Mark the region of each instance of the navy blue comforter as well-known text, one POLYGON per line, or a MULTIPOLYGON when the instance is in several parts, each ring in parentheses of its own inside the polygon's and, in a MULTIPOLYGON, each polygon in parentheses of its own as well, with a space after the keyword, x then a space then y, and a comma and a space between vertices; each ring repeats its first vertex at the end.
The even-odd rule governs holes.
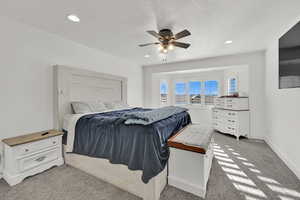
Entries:
POLYGON ((151 109, 135 108, 129 109, 104 113, 86 115, 80 118, 76 124, 75 133, 75 137, 73 149, 73 153, 85 155, 93 157, 104 158, 108 159, 112 164, 122 164, 127 165, 130 170, 142 170, 142 180, 145 184, 153 177, 160 173, 165 168, 169 155, 169 150, 167 146, 167 140, 175 133, 190 123, 191 123, 191 118, 187 112, 182 112, 171 116, 167 118, 148 125, 136 125, 138 124, 127 125, 123 122, 126 120, 122 116, 131 112, 141 111, 140 112, 148 111, 151 109))

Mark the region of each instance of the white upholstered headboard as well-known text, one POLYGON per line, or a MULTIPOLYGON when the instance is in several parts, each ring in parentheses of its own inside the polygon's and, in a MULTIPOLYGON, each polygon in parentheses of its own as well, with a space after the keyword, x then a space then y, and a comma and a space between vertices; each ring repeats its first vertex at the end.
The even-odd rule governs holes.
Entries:
POLYGON ((71 101, 95 101, 99 100, 106 101, 121 101, 127 104, 127 78, 124 77, 106 74, 71 67, 63 66, 59 66, 57 64, 54 68, 54 127, 61 130, 63 123, 63 119, 66 114, 72 114, 71 101))

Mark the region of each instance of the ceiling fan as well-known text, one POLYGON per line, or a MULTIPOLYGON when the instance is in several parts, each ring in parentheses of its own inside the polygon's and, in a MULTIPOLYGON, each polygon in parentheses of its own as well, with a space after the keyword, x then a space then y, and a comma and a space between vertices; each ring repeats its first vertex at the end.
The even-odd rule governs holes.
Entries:
POLYGON ((186 29, 174 35, 170 29, 161 29, 158 34, 156 31, 150 30, 146 32, 158 39, 158 42, 157 42, 142 44, 138 45, 141 47, 143 47, 151 45, 159 45, 159 49, 162 53, 166 53, 174 48, 174 46, 187 49, 190 45, 191 44, 187 43, 177 42, 177 40, 188 36, 192 34, 187 30, 186 29))

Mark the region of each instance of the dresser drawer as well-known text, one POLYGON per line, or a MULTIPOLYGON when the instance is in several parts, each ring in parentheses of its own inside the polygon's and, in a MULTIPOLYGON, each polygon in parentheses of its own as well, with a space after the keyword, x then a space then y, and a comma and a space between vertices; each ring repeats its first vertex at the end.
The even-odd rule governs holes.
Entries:
POLYGON ((220 127, 220 123, 216 122, 213 122, 213 127, 214 129, 218 129, 220 127))
POLYGON ((235 134, 237 131, 236 127, 233 127, 228 125, 225 127, 225 131, 226 133, 235 134))
POLYGON ((212 114, 213 118, 223 118, 224 116, 224 111, 220 109, 214 109, 213 112, 213 116, 212 114))
POLYGON ((245 110, 249 109, 249 105, 248 98, 227 98, 226 100, 225 107, 226 109, 241 110, 245 110))
POLYGON ((38 141, 37 141, 30 143, 16 146, 15 151, 16 155, 19 156, 25 156, 42 150, 45 149, 57 146, 59 142, 59 138, 57 137, 53 137, 38 141))
POLYGON ((225 99, 223 98, 216 98, 214 102, 215 107, 219 108, 223 108, 225 105, 225 99))
POLYGON ((39 166, 42 164, 58 159, 59 154, 60 156, 60 152, 59 148, 55 148, 53 149, 36 154, 32 156, 25 157, 19 160, 19 171, 22 172, 26 171, 39 166))
POLYGON ((213 122, 213 128, 218 131, 223 132, 225 132, 226 131, 224 126, 223 123, 217 122, 213 122))
POLYGON ((237 119, 238 115, 238 113, 234 111, 226 111, 225 115, 227 118, 228 119, 237 119))
POLYGON ((227 123, 234 124, 238 123, 237 122, 237 119, 235 119, 227 118, 227 123))
POLYGON ((237 119, 227 118, 225 122, 226 122, 227 126, 231 127, 236 128, 238 124, 237 119))
POLYGON ((234 109, 234 110, 238 109, 238 105, 237 105, 233 102, 229 103, 227 103, 225 108, 228 109, 234 109))

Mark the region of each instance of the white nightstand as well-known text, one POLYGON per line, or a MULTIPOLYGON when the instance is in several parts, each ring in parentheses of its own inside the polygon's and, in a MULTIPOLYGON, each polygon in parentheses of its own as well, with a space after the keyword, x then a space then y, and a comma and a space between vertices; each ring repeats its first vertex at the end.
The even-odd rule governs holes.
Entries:
POLYGON ((51 130, 12 138, 5 139, 3 140, 4 146, 4 164, 3 177, 7 182, 11 186, 15 185, 23 181, 26 177, 31 176, 44 171, 54 166, 61 166, 64 162, 62 155, 62 137, 63 133, 55 130, 51 130))

